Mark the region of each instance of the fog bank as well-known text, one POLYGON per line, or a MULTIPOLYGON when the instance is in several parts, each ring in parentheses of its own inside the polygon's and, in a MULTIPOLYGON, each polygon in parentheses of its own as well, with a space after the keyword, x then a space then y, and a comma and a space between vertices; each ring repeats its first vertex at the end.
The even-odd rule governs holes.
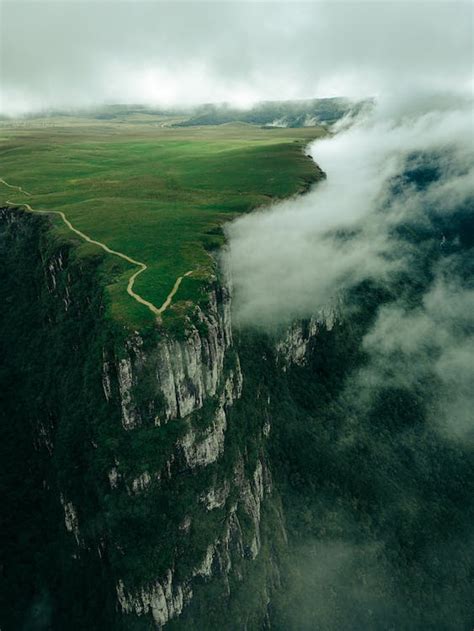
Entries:
POLYGON ((381 118, 383 107, 333 137, 317 141, 310 146, 310 153, 327 175, 327 180, 317 184, 310 193, 240 218, 228 227, 229 248, 225 258, 235 289, 235 314, 237 323, 267 328, 287 324, 295 317, 308 317, 326 305, 340 292, 367 278, 382 279, 410 263, 410 254, 393 233, 393 227, 403 222, 405 217, 423 222, 426 209, 436 203, 436 213, 447 213, 473 194, 472 114, 469 106, 414 115, 381 118), (436 152, 437 166, 443 173, 438 182, 422 191, 407 189, 394 196, 391 188, 394 178, 399 175, 407 158, 415 152, 436 152))

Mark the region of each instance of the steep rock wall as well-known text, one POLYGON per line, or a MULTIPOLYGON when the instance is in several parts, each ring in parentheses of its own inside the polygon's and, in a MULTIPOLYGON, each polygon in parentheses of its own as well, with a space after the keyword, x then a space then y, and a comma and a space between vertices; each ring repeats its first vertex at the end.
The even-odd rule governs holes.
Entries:
MULTIPOLYGON (((36 616, 37 628, 87 628, 146 629, 152 622, 156 628, 202 628, 202 620, 216 627, 227 618, 229 629, 260 628, 278 575, 267 531, 266 514, 284 539, 284 526, 266 455, 266 417, 248 415, 242 401, 245 384, 237 349, 232 339, 229 290, 218 282, 210 287, 206 306, 197 309, 180 339, 161 331, 147 337, 133 332, 123 337, 106 318, 97 270, 102 258, 77 258, 70 245, 54 238, 47 220, 16 210, 1 210, 0 233, 4 261, 3 288, 7 302, 14 300, 18 311, 11 309, 2 322, 2 349, 13 359, 5 381, 16 379, 19 385, 6 396, 15 422, 25 437, 25 467, 41 465, 32 486, 43 499, 39 513, 32 502, 21 505, 24 524, 48 533, 49 558, 36 563, 38 542, 28 552, 33 571, 15 577, 14 559, 7 563, 6 575, 11 585, 29 584, 23 591, 22 608, 13 608, 1 628, 17 628, 36 616), (247 590, 251 582, 255 600, 249 605, 247 590), (21 412, 16 409, 23 398, 29 402, 21 412), (214 602, 215 622, 208 615, 214 602)), ((23 474, 20 466, 11 487, 21 488, 23 474)), ((9 435, 5 448, 15 451, 17 437, 9 435)))

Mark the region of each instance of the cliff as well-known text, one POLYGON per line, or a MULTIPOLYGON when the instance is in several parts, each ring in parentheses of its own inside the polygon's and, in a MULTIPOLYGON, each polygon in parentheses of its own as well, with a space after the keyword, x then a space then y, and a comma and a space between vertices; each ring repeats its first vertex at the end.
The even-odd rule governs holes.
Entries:
MULTIPOLYGON (((172 623, 179 628, 218 628, 225 619, 229 628, 260 628, 267 617, 270 595, 279 582, 278 548, 286 539, 280 499, 274 489, 266 447, 271 432, 270 397, 263 386, 247 385, 240 363, 239 346, 232 338, 230 290, 221 282, 210 285, 206 308, 197 307, 179 339, 162 329, 145 335, 119 330, 105 316, 104 298, 96 274, 100 258, 79 259, 69 245, 55 240, 45 220, 17 210, 3 209, 1 213, 4 300, 13 308, 3 313, 2 353, 10 359, 5 371, 11 387, 5 394, 7 406, 24 436, 24 454, 19 454, 15 435, 7 436, 6 451, 13 450, 22 463, 12 475, 12 488, 21 488, 23 475, 34 469, 28 492, 38 497, 25 499, 20 508, 23 516, 18 522, 13 497, 5 530, 15 533, 11 554, 4 567, 5 592, 22 604, 3 623, 9 629, 30 619, 37 628, 62 628, 67 618, 74 628, 148 628, 151 623, 158 629, 172 623), (14 559, 23 554, 32 571, 26 572, 14 559), (21 549, 23 537, 33 537, 31 545, 21 549), (38 547, 48 552, 38 558, 38 547)), ((280 343, 282 365, 303 354, 301 335, 293 328, 280 343)), ((308 336, 315 335, 318 325, 313 321, 308 336)))
POLYGON ((70 629, 283 631, 344 628, 460 629, 472 618, 472 442, 447 435, 457 411, 448 406, 457 383, 439 372, 440 342, 454 338, 461 348, 469 348, 472 265, 473 232, 471 211, 466 204, 445 218, 427 211, 422 230, 416 220, 398 228, 401 251, 410 253, 409 264, 387 280, 358 282, 329 307, 307 320, 294 322, 278 335, 232 329, 231 292, 222 278, 209 284, 207 301, 193 311, 179 335, 162 328, 137 332, 121 328, 107 317, 106 300, 99 276, 100 258, 78 256, 76 249, 55 237, 46 219, 7 208, 0 212, 1 300, 0 353, 2 389, 0 459, 2 485, 0 620, 1 629, 70 629), (420 341, 425 362, 396 345, 400 326, 410 327, 419 318, 433 318, 435 336, 420 341), (398 330, 384 329, 384 338, 395 335, 394 346, 369 347, 380 316, 392 310, 398 330), (443 273, 458 293, 443 313, 436 298, 444 286, 443 273))

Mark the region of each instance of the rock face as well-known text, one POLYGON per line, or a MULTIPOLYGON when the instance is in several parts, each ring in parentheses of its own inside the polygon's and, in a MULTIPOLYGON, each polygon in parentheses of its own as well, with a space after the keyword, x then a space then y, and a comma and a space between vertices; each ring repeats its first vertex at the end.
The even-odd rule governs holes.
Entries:
POLYGON ((334 306, 320 311, 316 316, 312 316, 308 321, 296 320, 288 327, 286 331, 276 344, 276 349, 281 361, 283 371, 292 364, 298 366, 304 366, 307 360, 310 348, 310 344, 315 340, 321 327, 323 327, 327 330, 332 330, 337 319, 338 309, 336 303, 334 306))
POLYGON ((209 305, 205 312, 198 308, 197 313, 199 323, 206 333, 201 335, 195 325, 191 326, 183 343, 172 339, 167 339, 158 347, 159 358, 156 364, 156 372, 157 380, 165 401, 164 419, 185 417, 202 406, 205 399, 215 395, 221 379, 225 354, 232 341, 230 313, 230 295, 225 287, 216 287, 209 294, 209 305))
MULTIPOLYGON (((273 432, 271 383, 261 382, 258 363, 249 368, 249 356, 232 337, 230 289, 223 282, 211 284, 206 305, 196 309, 179 338, 162 329, 147 337, 135 331, 124 337, 106 324, 101 286, 97 278, 98 262, 72 258, 68 247, 50 240, 45 219, 7 209, 0 214, 1 240, 7 272, 2 289, 22 300, 16 282, 25 293, 25 305, 20 305, 24 329, 14 319, 4 324, 11 355, 20 346, 25 350, 11 377, 26 404, 17 425, 32 445, 25 460, 25 476, 32 458, 40 462, 34 492, 45 496, 43 516, 32 513, 26 522, 50 536, 49 549, 59 550, 57 557, 37 569, 37 582, 46 593, 56 616, 73 608, 91 614, 80 621, 81 628, 165 628, 171 623, 187 629, 218 628, 247 629, 251 623, 264 625, 273 591, 279 583, 278 550, 286 540, 284 517, 272 474, 269 447, 273 432), (47 576, 61 577, 62 590, 55 603, 54 582, 49 585, 47 576), (85 587, 77 594, 76 576, 84 577, 85 587), (247 589, 253 590, 252 606, 248 605, 247 589), (21 372, 29 361, 31 368, 26 375, 21 372), (25 252, 19 267, 17 251, 25 252), (30 310, 33 300, 41 307, 30 310), (90 608, 98 600, 101 608, 90 608)), ((264 342, 271 361, 282 374, 292 364, 303 365, 321 326, 330 326, 333 317, 329 312, 307 322, 294 324, 279 341, 264 342)), ((15 622, 17 629, 23 626, 21 610, 15 622)), ((63 628, 69 621, 61 619, 56 628, 63 628)), ((38 557, 33 549, 30 564, 38 557)))
MULTIPOLYGON (((235 406, 239 407, 245 392, 245 379, 230 331, 230 295, 228 289, 213 289, 209 314, 198 316, 207 325, 204 334, 192 326, 184 341, 165 339, 152 353, 154 382, 162 395, 161 410, 148 401, 144 407, 150 411, 154 426, 161 428, 181 422, 182 433, 173 445, 165 465, 158 471, 146 470, 126 485, 129 496, 146 493, 158 497, 165 484, 173 486, 176 477, 186 472, 195 477, 195 489, 176 521, 179 541, 199 533, 200 543, 195 546, 196 560, 185 572, 181 571, 178 551, 172 564, 135 588, 125 574, 115 583, 118 601, 123 614, 152 618, 159 629, 174 619, 193 620, 193 604, 200 601, 202 584, 217 583, 224 592, 223 603, 234 592, 232 585, 245 583, 251 564, 263 564, 266 578, 261 586, 261 613, 264 617, 273 590, 279 583, 277 560, 262 557, 262 548, 268 545, 262 524, 270 505, 273 515, 271 525, 278 533, 277 539, 284 545, 286 541, 285 525, 273 483, 265 447, 271 433, 271 396, 264 398, 261 417, 255 412, 253 433, 246 434, 243 443, 235 450, 235 406), (213 513, 220 515, 219 526, 206 529, 205 523, 211 523, 213 513), (257 450, 256 456, 250 457, 249 446, 257 450)), ((111 373, 117 374, 123 428, 128 432, 140 431, 143 421, 143 413, 134 390, 149 366, 144 342, 136 335, 126 343, 128 358, 116 360, 115 368, 106 367, 103 380, 111 373)), ((337 320, 337 309, 331 308, 308 321, 295 322, 274 344, 276 366, 284 373, 291 365, 305 366, 322 327, 330 331, 337 320)), ((109 472, 110 485, 119 491, 117 467, 109 472)), ((110 387, 104 389, 107 397, 110 387)))
MULTIPOLYGON (((226 596, 230 596, 230 580, 243 581, 246 571, 242 564, 256 561, 261 549, 261 534, 262 504, 272 493, 271 475, 266 466, 263 452, 256 460, 250 473, 248 457, 239 449, 230 460, 226 452, 227 430, 232 409, 242 396, 244 381, 238 355, 233 348, 230 311, 230 292, 225 286, 211 289, 207 311, 198 310, 197 319, 200 326, 190 325, 183 341, 166 337, 153 348, 148 348, 137 333, 125 343, 126 356, 114 360, 110 355, 103 364, 102 384, 105 400, 112 406, 116 391, 120 404, 122 426, 126 432, 139 432, 145 423, 145 415, 157 427, 161 428, 180 421, 183 432, 173 445, 164 466, 159 471, 147 470, 124 484, 128 494, 132 498, 144 494, 159 496, 162 485, 173 486, 174 478, 179 471, 188 471, 207 480, 207 471, 212 469, 211 486, 197 487, 192 505, 185 505, 177 522, 180 538, 185 538, 196 529, 195 534, 207 540, 197 560, 184 575, 175 564, 135 587, 124 574, 116 583, 117 600, 122 611, 126 615, 150 616, 159 628, 181 615, 198 592, 196 585, 215 580, 225 587, 226 596), (154 397, 140 402, 136 392, 143 378, 151 379, 154 397), (211 528, 203 536, 203 523, 210 520, 214 511, 221 514, 219 526, 211 528), (224 465, 231 468, 229 473, 221 473, 224 465), (194 526, 197 518, 202 526, 194 526)), ((120 493, 120 463, 114 465, 107 474, 111 491, 120 493)), ((259 432, 259 441, 265 440, 265 432, 259 432)))
POLYGON ((180 615, 183 609, 184 604, 192 597, 192 592, 188 589, 183 590, 181 585, 174 585, 172 572, 169 569, 164 578, 150 586, 132 594, 126 592, 123 582, 119 580, 116 587, 117 595, 118 600, 122 609, 126 613, 132 613, 140 616, 146 614, 151 613, 153 620, 158 627, 162 627, 167 622, 173 618, 180 615))
POLYGON ((215 395, 220 384, 226 350, 232 345, 230 310, 230 295, 227 288, 216 285, 209 293, 208 306, 205 311, 198 307, 195 313, 197 323, 188 325, 184 340, 178 340, 165 334, 155 347, 145 352, 143 340, 138 332, 125 343, 125 357, 115 360, 103 361, 103 387, 106 398, 110 400, 110 362, 115 363, 122 414, 122 424, 125 429, 132 429, 141 423, 140 409, 133 395, 134 387, 139 384, 145 371, 153 371, 153 395, 159 395, 162 400, 161 410, 155 409, 155 424, 159 425, 175 418, 183 418, 202 407, 206 399, 215 395))
POLYGON ((230 370, 225 379, 221 394, 220 394, 217 407, 214 413, 212 422, 208 427, 202 436, 198 436, 195 431, 191 427, 180 442, 186 463, 189 468, 208 465, 216 461, 222 454, 224 449, 225 433, 227 426, 226 410, 241 396, 243 380, 239 362, 237 356, 236 361, 235 368, 230 370))
POLYGON ((77 545, 80 545, 80 538, 78 518, 76 509, 72 502, 66 501, 62 493, 60 496, 60 500, 64 510, 64 519, 66 530, 74 535, 77 545))

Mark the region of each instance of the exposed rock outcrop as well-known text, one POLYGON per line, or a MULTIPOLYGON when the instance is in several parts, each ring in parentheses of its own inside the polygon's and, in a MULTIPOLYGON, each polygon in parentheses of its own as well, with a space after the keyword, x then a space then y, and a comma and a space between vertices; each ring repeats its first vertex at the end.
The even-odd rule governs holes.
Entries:
POLYGON ((143 588, 138 592, 129 593, 122 580, 119 580, 116 586, 117 598, 124 613, 133 613, 140 616, 150 612, 156 625, 160 628, 167 622, 181 613, 184 605, 192 596, 192 592, 189 588, 174 584, 172 569, 169 569, 162 581, 157 581, 147 588, 143 588))
POLYGON ((149 393, 160 398, 162 402, 160 409, 153 409, 156 426, 175 418, 183 418, 202 407, 205 400, 217 393, 221 380, 226 351, 232 343, 230 308, 230 294, 228 288, 215 285, 210 291, 208 297, 208 304, 205 310, 196 306, 194 323, 188 322, 184 340, 179 340, 164 332, 160 340, 154 348, 148 348, 145 354, 143 339, 137 331, 126 343, 124 356, 117 359, 105 357, 103 365, 103 386, 105 398, 109 401, 111 397, 111 371, 115 365, 124 428, 129 430, 140 425, 142 420, 142 410, 134 395, 134 388, 140 383, 145 372, 153 371, 154 392, 149 393))
POLYGON ((338 309, 336 305, 322 310, 316 315, 307 320, 295 320, 287 329, 276 345, 276 349, 281 361, 283 370, 286 370, 289 365, 293 364, 298 366, 302 366, 306 364, 310 344, 316 337, 322 325, 328 330, 332 330, 337 320, 338 309))

